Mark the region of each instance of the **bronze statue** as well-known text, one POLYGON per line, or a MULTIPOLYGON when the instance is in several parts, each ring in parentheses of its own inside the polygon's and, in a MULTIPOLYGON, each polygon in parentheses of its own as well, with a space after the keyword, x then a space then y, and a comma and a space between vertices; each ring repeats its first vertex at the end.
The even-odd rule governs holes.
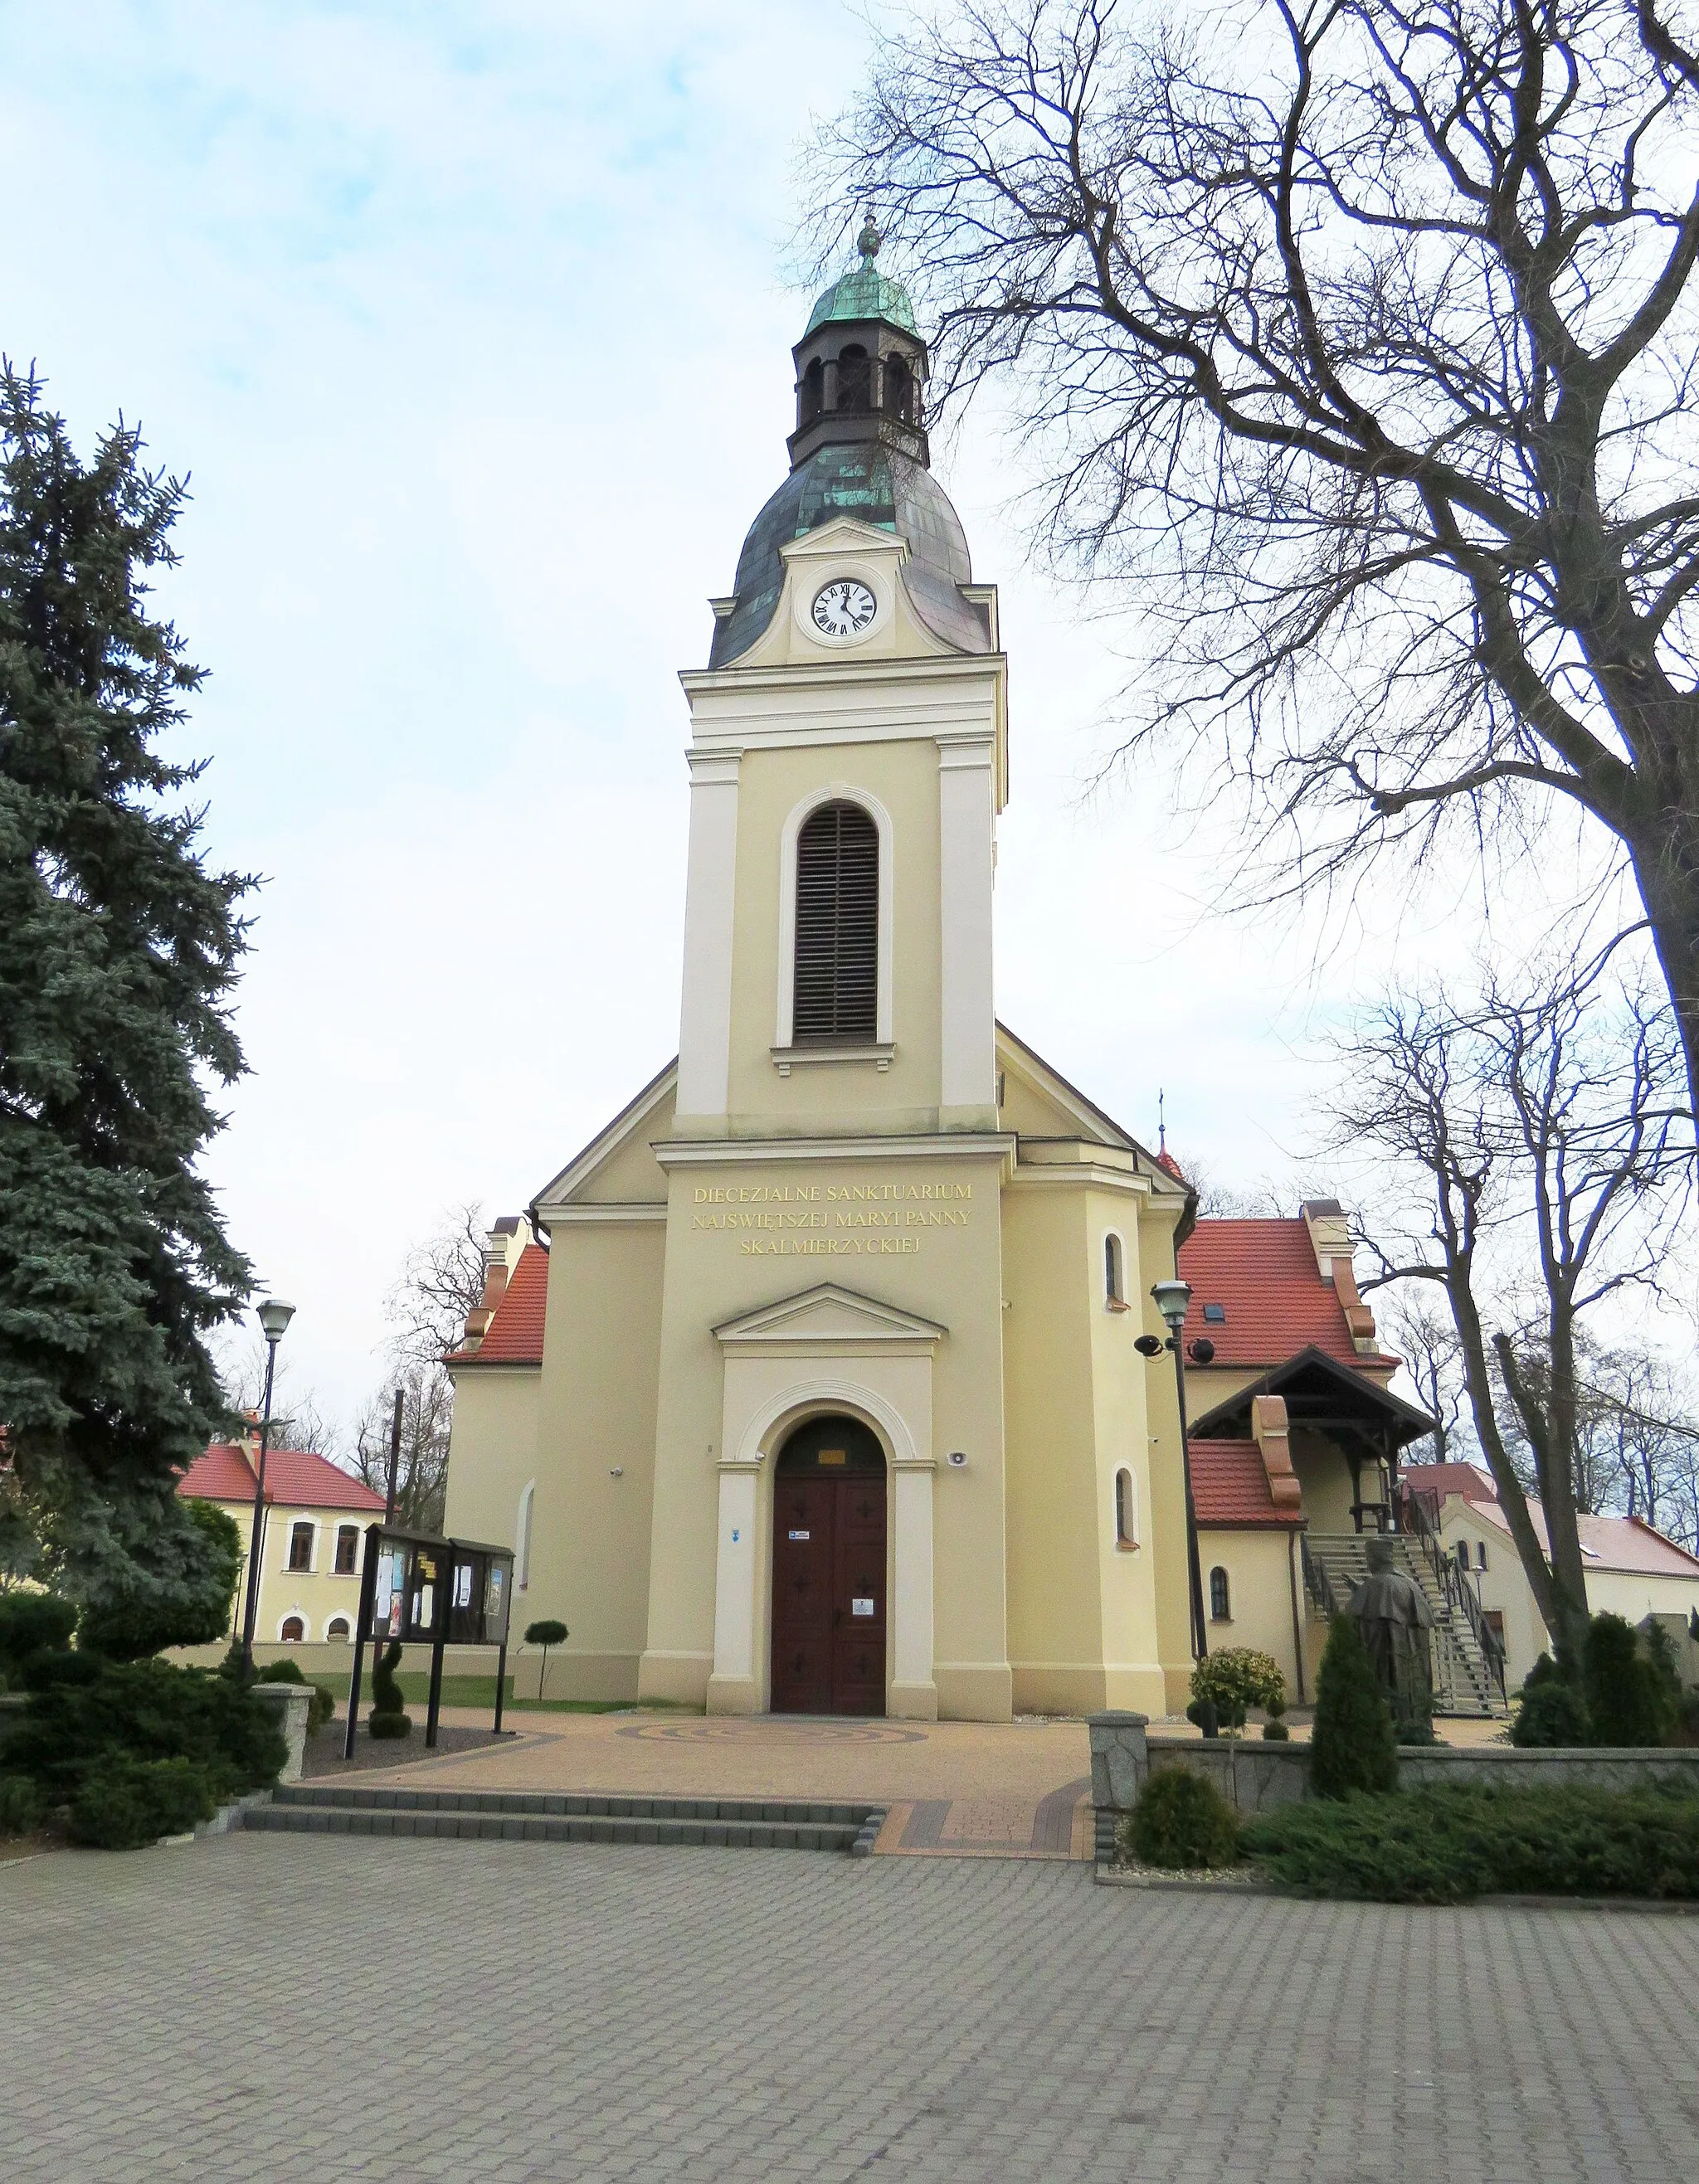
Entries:
POLYGON ((1432 1736, 1433 1691, 1429 1632, 1435 1622, 1432 1608, 1420 1585, 1395 1567, 1392 1547, 1386 1539, 1375 1537, 1366 1546, 1368 1574, 1354 1590, 1345 1610, 1356 1623, 1379 1683, 1388 1701, 1400 1741, 1429 1741, 1432 1736))

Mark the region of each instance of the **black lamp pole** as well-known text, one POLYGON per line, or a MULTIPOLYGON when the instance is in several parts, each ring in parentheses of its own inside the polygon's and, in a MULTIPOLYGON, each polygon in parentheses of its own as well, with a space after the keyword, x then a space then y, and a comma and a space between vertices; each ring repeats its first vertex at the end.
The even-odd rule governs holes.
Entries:
POLYGON ((277 1347, 293 1313, 293 1306, 273 1298, 260 1306, 258 1313, 268 1346, 259 1456, 257 1466, 242 1646, 244 1674, 251 1679, 253 1669, 253 1640, 258 1611, 265 1515, 265 1477, 277 1347))
POLYGON ((1181 1279, 1157 1282, 1150 1291, 1170 1331, 1167 1343, 1160 1346, 1152 1336, 1139 1339, 1154 1356, 1160 1346, 1171 1350, 1174 1357, 1187 1524, 1188 1577, 1195 1659, 1202 1660, 1208 1656, 1196 1514, 1190 1464, 1182 1331, 1191 1295, 1190 1286, 1181 1279))

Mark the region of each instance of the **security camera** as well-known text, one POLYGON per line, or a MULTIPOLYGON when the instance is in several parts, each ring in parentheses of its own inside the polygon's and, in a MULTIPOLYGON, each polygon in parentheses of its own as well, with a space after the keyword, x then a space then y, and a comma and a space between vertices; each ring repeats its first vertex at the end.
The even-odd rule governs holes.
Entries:
POLYGON ((951 1467, 958 1468, 965 1468, 968 1460, 965 1451, 957 1451, 950 1452, 946 1459, 951 1467))

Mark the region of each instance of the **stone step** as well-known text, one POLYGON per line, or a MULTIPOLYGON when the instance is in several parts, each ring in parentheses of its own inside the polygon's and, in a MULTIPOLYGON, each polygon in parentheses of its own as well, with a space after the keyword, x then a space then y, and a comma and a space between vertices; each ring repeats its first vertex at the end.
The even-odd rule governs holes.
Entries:
MULTIPOLYGON (((1436 1628, 1435 1695, 1444 1713, 1490 1718, 1502 1713, 1496 1686, 1479 1646, 1466 1619, 1456 1615, 1422 1555, 1401 1535, 1383 1535, 1393 1550, 1395 1564, 1419 1585, 1434 1611, 1436 1628)), ((1307 1542, 1311 1558, 1324 1569, 1340 1602, 1368 1573, 1367 1550, 1371 1535, 1311 1535, 1307 1542)))
POLYGON ((788 1848, 867 1854, 886 1815, 883 1808, 861 1803, 762 1800, 603 1796, 570 1793, 432 1791, 308 1783, 280 1786, 270 1802, 246 1809, 240 1823, 247 1830, 560 1842, 583 1841, 788 1848))

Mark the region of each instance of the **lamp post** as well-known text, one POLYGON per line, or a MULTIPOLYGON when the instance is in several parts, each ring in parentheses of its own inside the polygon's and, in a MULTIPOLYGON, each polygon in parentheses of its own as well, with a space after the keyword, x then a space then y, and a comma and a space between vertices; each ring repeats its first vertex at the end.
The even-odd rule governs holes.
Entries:
POLYGON ((260 1437, 254 1499, 242 1646, 244 1676, 252 1679, 253 1636, 258 1611, 264 1520, 265 1475, 277 1347, 295 1312, 293 1305, 273 1297, 260 1304, 256 1312, 268 1346, 260 1437))
POLYGON ((1137 1346, 1150 1356, 1166 1347, 1174 1354, 1187 1524, 1188 1574, 1195 1658, 1206 1658, 1207 1648, 1195 1507, 1189 1454, 1184 1355, 1180 1336, 1192 1292, 1189 1284, 1181 1279, 1156 1282, 1150 1292, 1170 1332, 1166 1344, 1151 1336, 1141 1337, 1137 1346))

